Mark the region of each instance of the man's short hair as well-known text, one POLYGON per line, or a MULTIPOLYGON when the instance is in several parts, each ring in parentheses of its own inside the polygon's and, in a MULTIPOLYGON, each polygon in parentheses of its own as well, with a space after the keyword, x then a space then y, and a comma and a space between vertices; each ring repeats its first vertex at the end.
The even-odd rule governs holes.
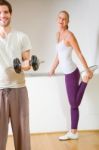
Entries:
POLYGON ((8 7, 10 14, 12 13, 12 7, 10 3, 8 1, 4 0, 0 0, 0 5, 4 6, 2 5, 4 5, 8 7))

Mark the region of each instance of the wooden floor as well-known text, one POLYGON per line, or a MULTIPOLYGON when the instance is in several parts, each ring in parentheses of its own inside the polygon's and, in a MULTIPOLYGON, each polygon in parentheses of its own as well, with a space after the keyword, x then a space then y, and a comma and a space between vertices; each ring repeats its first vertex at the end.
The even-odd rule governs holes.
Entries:
MULTIPOLYGON (((63 133, 51 133, 41 134, 37 134, 31 135, 31 150, 99 150, 99 131, 82 131, 84 132, 79 132, 80 137, 79 138, 78 140, 59 141, 58 138, 59 136, 65 134, 63 133)), ((16 150, 14 149, 13 138, 11 137, 12 136, 8 137, 7 146, 6 150, 16 150)))

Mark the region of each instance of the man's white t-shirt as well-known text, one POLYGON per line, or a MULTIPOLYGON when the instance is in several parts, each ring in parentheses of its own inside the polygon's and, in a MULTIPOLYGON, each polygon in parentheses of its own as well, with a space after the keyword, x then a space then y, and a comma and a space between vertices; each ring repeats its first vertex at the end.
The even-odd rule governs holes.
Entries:
POLYGON ((17 88, 24 87, 25 85, 25 80, 24 73, 22 72, 19 74, 16 73, 13 67, 13 59, 15 58, 19 58, 21 62, 22 60, 22 53, 27 50, 30 50, 32 47, 29 39, 27 35, 23 33, 18 31, 13 30, 4 38, 0 37, 0 89, 9 88, 17 88))

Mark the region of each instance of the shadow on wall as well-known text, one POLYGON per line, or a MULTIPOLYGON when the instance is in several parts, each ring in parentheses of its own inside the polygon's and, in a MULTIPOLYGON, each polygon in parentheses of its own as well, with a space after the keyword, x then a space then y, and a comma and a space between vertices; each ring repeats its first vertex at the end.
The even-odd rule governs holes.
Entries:
POLYGON ((58 94, 60 98, 59 97, 60 101, 60 105, 62 113, 64 117, 64 119, 66 122, 66 129, 69 130, 71 122, 70 124, 71 120, 70 122, 70 108, 67 95, 65 84, 65 81, 64 76, 61 78, 57 78, 58 82, 57 80, 58 86, 58 92, 59 90, 58 94))
POLYGON ((99 114, 99 74, 95 74, 94 76, 90 81, 88 85, 88 89, 86 95, 88 98, 88 103, 90 111, 92 114, 99 114))
MULTIPOLYGON (((98 68, 95 72, 93 77, 90 81, 88 85, 88 89, 86 93, 86 95, 88 98, 88 102, 89 110, 91 114, 99 114, 99 70, 98 68)), ((96 63, 99 67, 99 28, 97 34, 96 48, 96 52, 94 60, 95 60, 95 65, 96 63)))
POLYGON ((96 50, 96 55, 95 60, 96 64, 98 64, 99 66, 99 28, 98 31, 97 37, 96 50))

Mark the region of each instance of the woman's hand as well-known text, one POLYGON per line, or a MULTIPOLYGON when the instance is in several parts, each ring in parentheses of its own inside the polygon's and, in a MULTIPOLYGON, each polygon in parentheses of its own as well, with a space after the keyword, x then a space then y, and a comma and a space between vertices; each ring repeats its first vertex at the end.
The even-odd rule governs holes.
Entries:
POLYGON ((89 69, 87 70, 86 71, 83 75, 82 80, 83 78, 83 81, 87 83, 93 76, 93 71, 89 69))
POLYGON ((88 68, 87 74, 90 80, 93 76, 93 71, 89 69, 88 68))
POLYGON ((50 70, 48 74, 50 75, 48 76, 51 76, 55 74, 55 70, 50 70))

